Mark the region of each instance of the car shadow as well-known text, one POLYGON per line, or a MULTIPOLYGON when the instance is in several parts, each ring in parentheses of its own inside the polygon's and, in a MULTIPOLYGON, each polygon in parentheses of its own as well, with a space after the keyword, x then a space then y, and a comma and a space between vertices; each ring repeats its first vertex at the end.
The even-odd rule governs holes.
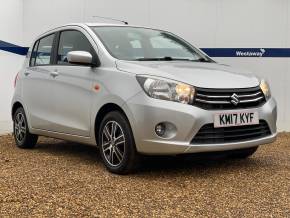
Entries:
POLYGON ((101 162, 101 157, 99 156, 99 152, 97 147, 71 142, 55 139, 49 139, 49 141, 43 140, 37 143, 37 147, 35 149, 36 152, 41 153, 46 153, 52 155, 58 156, 62 156, 64 158, 72 158, 81 159, 89 163, 95 164, 97 162, 101 162))
POLYGON ((146 174, 146 172, 155 173, 167 171, 170 174, 180 173, 184 172, 193 171, 197 174, 214 173, 224 171, 240 170, 244 169, 249 168, 261 167, 261 163, 254 158, 242 159, 236 159, 230 158, 225 155, 209 154, 191 154, 193 155, 169 156, 157 156, 145 157, 145 160, 141 166, 138 174, 146 174))
MULTIPOLYGON (((153 174, 159 175, 161 172, 169 175, 187 173, 190 171, 195 174, 219 173, 223 171, 250 170, 266 167, 269 163, 253 156, 253 157, 246 159, 235 159, 229 158, 222 153, 212 153, 210 154, 204 153, 185 155, 173 156, 142 156, 140 165, 134 175, 141 177, 148 174, 155 175, 153 174)), ((94 164, 101 165, 102 161, 97 147, 59 140, 52 139, 47 142, 43 140, 39 142, 35 151, 39 153, 46 153, 51 155, 60 156, 63 158, 80 160, 88 164, 94 164)))

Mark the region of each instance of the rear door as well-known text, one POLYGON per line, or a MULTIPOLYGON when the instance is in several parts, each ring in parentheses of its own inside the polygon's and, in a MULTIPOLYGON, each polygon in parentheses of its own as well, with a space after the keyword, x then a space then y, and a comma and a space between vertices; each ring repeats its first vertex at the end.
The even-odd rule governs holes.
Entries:
POLYGON ((71 51, 85 51, 90 52, 93 56, 96 55, 92 45, 85 34, 80 31, 82 30, 70 29, 59 32, 58 41, 58 45, 56 49, 57 56, 55 62, 55 69, 56 75, 52 86, 50 87, 53 93, 53 104, 55 105, 54 112, 56 117, 54 125, 54 131, 61 133, 82 136, 90 136, 90 125, 91 127, 90 119, 92 100, 93 80, 96 69, 89 66, 75 65, 68 63, 67 57, 67 53, 71 51))
POLYGON ((51 64, 52 64, 53 43, 56 35, 54 33, 43 37, 37 41, 34 45, 31 56, 29 66, 25 69, 23 83, 23 95, 24 103, 26 107, 29 118, 30 124, 32 128, 46 130, 50 130, 51 125, 53 118, 53 111, 54 106, 52 103, 52 98, 53 98, 51 89, 50 84, 52 81, 50 76, 52 68, 51 64))

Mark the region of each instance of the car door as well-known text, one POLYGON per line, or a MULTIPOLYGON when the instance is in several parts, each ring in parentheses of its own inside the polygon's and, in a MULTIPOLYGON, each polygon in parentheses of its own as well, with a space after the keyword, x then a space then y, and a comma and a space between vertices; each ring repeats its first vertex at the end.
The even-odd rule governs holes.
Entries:
POLYGON ((24 103, 26 107, 29 118, 30 124, 32 128, 44 130, 50 130, 51 124, 53 121, 53 112, 52 95, 50 85, 52 81, 50 76, 52 67, 51 65, 52 59, 53 43, 55 39, 55 33, 43 37, 35 42, 31 55, 29 66, 25 69, 24 73, 23 86, 23 95, 24 103))
POLYGON ((55 132, 81 136, 90 136, 90 117, 92 101, 92 90, 93 84, 94 68, 89 66, 75 65, 68 63, 67 57, 67 53, 71 51, 85 51, 89 52, 93 55, 96 55, 94 50, 90 42, 82 32, 78 30, 66 30, 59 32, 59 38, 58 42, 55 70, 54 68, 55 73, 54 82, 51 88, 54 94, 53 103, 55 106, 54 112, 56 117, 54 125, 54 130, 55 132))

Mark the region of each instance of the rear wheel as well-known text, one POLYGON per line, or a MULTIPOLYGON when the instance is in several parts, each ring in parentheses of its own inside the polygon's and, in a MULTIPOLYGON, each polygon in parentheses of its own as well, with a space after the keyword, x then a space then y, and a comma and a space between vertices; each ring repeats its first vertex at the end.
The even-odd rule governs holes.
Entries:
POLYGON ((99 130, 98 137, 98 143, 102 159, 106 167, 110 172, 118 174, 126 174, 131 172, 137 168, 137 164, 139 159, 136 149, 133 135, 128 121, 125 116, 121 113, 117 111, 113 111, 108 113, 104 118, 101 123, 99 130))
POLYGON ((258 146, 254 147, 244 149, 236 150, 232 151, 230 155, 229 155, 231 158, 244 159, 249 157, 255 153, 257 151, 258 147, 258 146))
POLYGON ((21 107, 17 109, 13 116, 13 125, 14 137, 16 144, 19 148, 34 148, 37 142, 38 138, 38 136, 30 133, 29 130, 26 116, 23 108, 21 107))

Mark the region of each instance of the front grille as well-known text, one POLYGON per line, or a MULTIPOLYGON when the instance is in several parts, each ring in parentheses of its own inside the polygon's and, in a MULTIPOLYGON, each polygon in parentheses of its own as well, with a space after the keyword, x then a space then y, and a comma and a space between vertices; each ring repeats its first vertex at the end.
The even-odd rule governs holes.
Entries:
POLYGON ((252 140, 264 137, 271 135, 271 132, 268 125, 266 121, 262 120, 260 120, 259 124, 255 125, 239 126, 234 127, 230 127, 214 128, 214 124, 213 123, 204 125, 198 132, 195 136, 191 142, 191 144, 207 144, 222 143, 226 143, 242 141, 252 140))
POLYGON ((207 110, 235 109, 247 108, 251 108, 260 106, 266 102, 265 98, 259 86, 254 88, 232 89, 216 89, 200 88, 196 88, 196 94, 195 99, 193 105, 207 110), (236 98, 235 100, 233 97, 234 93, 236 98), (234 102, 237 98, 238 102, 234 102))

